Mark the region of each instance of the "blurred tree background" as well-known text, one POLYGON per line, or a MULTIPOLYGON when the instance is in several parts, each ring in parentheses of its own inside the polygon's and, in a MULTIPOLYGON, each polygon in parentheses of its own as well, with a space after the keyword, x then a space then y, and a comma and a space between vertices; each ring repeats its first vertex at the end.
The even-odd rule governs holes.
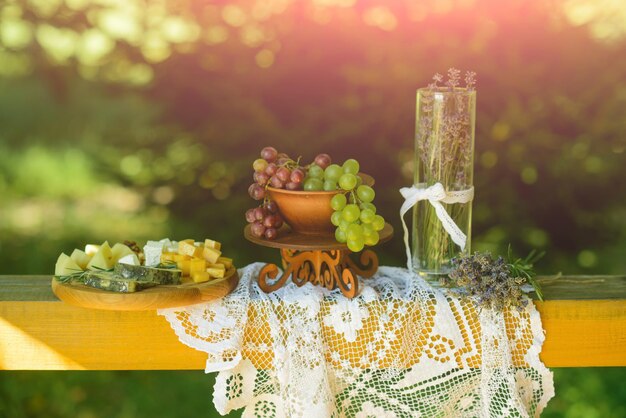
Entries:
MULTIPOLYGON (((398 228, 399 188, 412 182, 415 89, 451 66, 478 72, 478 97, 473 248, 503 253, 510 242, 520 255, 533 248, 545 249, 548 254, 538 267, 540 272, 623 274, 626 268, 626 77, 626 11, 621 0, 394 0, 250 0, 246 1, 152 0, 5 0, 0 3, 0 274, 48 274, 59 254, 90 242, 214 236, 236 255, 237 265, 277 257, 273 251, 260 252, 242 239, 243 213, 252 203, 246 192, 251 176, 251 162, 265 144, 307 159, 326 151, 339 161, 353 156, 377 179, 378 209, 398 228)), ((180 402, 189 406, 189 413, 210 415, 210 378, 196 372, 1 372, 0 377, 0 416, 117 417, 180 416, 180 402)), ((557 397, 550 403, 545 416, 592 417, 625 416, 622 369, 556 370, 557 397)), ((402 240, 397 239, 379 249, 384 264, 403 265, 402 240)))

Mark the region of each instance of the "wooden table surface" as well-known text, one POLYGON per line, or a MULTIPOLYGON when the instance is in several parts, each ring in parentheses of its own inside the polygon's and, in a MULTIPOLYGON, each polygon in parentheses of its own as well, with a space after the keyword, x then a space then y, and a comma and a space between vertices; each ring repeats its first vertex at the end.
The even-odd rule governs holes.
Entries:
MULTIPOLYGON (((166 320, 154 311, 110 311, 86 309, 70 306, 58 300, 50 289, 51 276, 0 276, 0 370, 165 370, 204 369, 206 355, 181 344, 166 320)), ((626 276, 564 276, 559 278, 545 277, 540 278, 546 301, 535 303, 541 315, 546 338, 540 358, 550 367, 581 367, 626 366, 626 276)))

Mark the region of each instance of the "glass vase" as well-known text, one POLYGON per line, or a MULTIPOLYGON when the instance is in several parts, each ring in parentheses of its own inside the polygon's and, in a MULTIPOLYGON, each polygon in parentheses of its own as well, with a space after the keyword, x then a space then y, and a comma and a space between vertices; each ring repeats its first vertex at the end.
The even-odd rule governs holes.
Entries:
MULTIPOLYGON (((456 87, 430 87, 417 90, 415 152, 415 187, 426 188, 440 182, 446 192, 467 190, 473 188, 473 174, 476 90, 456 87)), ((412 257, 413 267, 417 273, 434 282, 439 282, 440 275, 448 274, 451 269, 451 259, 461 253, 460 245, 455 244, 438 217, 433 204, 428 200, 420 200, 413 209, 412 257)), ((472 200, 466 203, 441 203, 457 227, 468 237, 463 252, 470 253, 472 200)))

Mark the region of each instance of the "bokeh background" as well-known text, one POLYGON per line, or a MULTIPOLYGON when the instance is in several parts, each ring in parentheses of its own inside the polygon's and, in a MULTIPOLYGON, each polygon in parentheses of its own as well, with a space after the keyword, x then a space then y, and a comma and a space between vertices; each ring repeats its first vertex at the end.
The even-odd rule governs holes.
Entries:
MULTIPOLYGON (((509 243, 520 256, 535 247, 548 253, 537 267, 540 273, 624 274, 626 267, 626 9, 622 0, 258 0, 254 1, 152 0, 3 0, 0 4, 0 274, 50 274, 59 253, 93 242, 212 236, 221 241, 239 264, 277 258, 274 251, 259 251, 242 239, 243 213, 253 203, 245 191, 251 180, 251 163, 263 146, 272 145, 294 156, 311 159, 319 152, 327 152, 338 162, 351 157, 376 178, 378 210, 398 228, 399 188, 412 182, 415 88, 426 85, 434 74, 452 67, 477 71, 478 82, 473 249, 504 252, 509 243)), ((0 417, 81 417, 216 416, 211 403, 212 377, 198 372, 0 372, 0 417)), ((544 414, 549 417, 626 417, 624 369, 555 369, 557 395, 544 414)), ((404 264, 400 238, 379 249, 383 264, 404 264)))

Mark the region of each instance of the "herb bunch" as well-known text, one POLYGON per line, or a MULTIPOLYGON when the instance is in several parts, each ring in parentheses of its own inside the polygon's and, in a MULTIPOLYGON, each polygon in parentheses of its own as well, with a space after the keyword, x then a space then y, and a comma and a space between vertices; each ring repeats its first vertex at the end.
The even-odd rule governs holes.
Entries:
POLYGON ((528 303, 528 299, 523 297, 522 285, 529 284, 533 287, 539 299, 543 301, 543 295, 538 284, 535 279, 533 264, 544 255, 533 250, 526 258, 513 259, 510 247, 507 260, 500 256, 495 259, 488 253, 475 253, 471 255, 464 255, 452 259, 453 268, 449 275, 441 279, 443 285, 447 287, 458 287, 454 291, 465 298, 470 298, 475 301, 478 306, 498 310, 503 310, 507 308, 516 308, 521 311, 528 303))

